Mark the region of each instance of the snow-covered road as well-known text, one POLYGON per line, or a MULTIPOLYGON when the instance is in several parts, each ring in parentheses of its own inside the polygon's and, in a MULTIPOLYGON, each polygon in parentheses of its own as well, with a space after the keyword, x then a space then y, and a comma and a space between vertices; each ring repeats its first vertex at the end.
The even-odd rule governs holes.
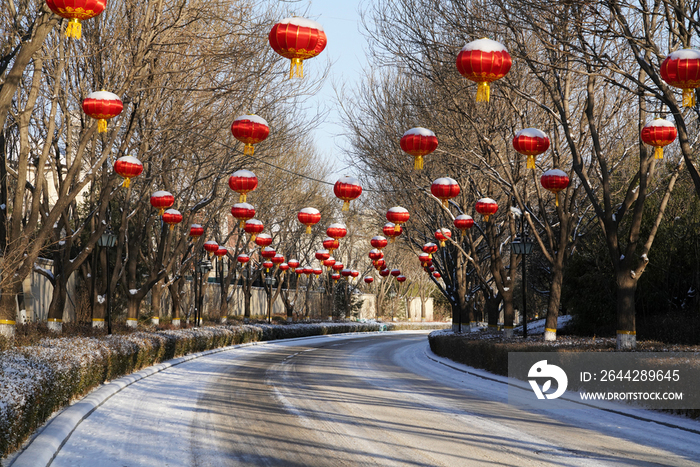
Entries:
POLYGON ((400 332, 362 335, 339 335, 242 347, 197 358, 144 378, 109 398, 78 425, 50 466, 171 466, 278 465, 282 466, 381 465, 467 466, 472 465, 547 465, 570 466, 623 465, 700 465, 700 423, 661 414, 637 411, 636 416, 682 427, 686 430, 594 409, 527 412, 507 404, 506 380, 441 359, 430 353, 425 333, 400 332))

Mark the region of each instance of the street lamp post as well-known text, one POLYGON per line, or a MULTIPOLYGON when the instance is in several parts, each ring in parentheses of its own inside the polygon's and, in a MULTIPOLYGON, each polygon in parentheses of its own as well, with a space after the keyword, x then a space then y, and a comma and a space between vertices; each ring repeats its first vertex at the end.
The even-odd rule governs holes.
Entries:
POLYGON ((521 263, 522 264, 523 296, 523 337, 527 339, 527 330, 526 295, 527 297, 526 260, 527 256, 532 252, 533 247, 533 243, 529 241, 524 228, 524 218, 523 220, 521 236, 515 238, 511 244, 514 254, 523 255, 521 263))
POLYGON ((195 326, 200 326, 202 317, 203 307, 203 284, 200 282, 203 278, 204 274, 208 273, 212 268, 212 262, 206 258, 203 260, 198 262, 195 267, 197 273, 199 273, 199 278, 197 278, 197 274, 195 274, 195 298, 196 302, 195 311, 195 326), (199 284, 198 291, 199 293, 197 297, 197 287, 199 284))
MULTIPOLYGON (((109 250, 116 245, 117 236, 112 232, 111 228, 108 227, 99 238, 97 242, 100 247, 107 248, 107 256, 106 267, 109 272, 109 250)), ((106 308, 107 326, 108 334, 112 334, 111 323, 111 274, 107 274, 106 301, 106 308)), ((95 276, 93 279, 93 284, 96 278, 96 272, 92 272, 95 276)))
POLYGON ((275 278, 271 276, 265 277, 265 282, 267 286, 267 298, 268 318, 268 322, 270 325, 271 321, 272 301, 272 288, 275 284, 275 278))

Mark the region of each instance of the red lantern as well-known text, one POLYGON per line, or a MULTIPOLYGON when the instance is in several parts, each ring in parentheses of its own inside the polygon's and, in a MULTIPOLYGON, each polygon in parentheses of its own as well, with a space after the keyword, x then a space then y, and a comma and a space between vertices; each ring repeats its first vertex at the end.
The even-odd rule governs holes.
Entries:
POLYGON ((269 273, 269 271, 274 265, 272 261, 264 261, 262 264, 266 271, 266 273, 269 273))
POLYGON ((202 226, 198 224, 192 224, 191 226, 189 235, 192 239, 196 239, 200 237, 204 234, 204 230, 202 226))
POLYGON ((352 270, 345 268, 341 270, 341 275, 346 278, 351 276, 352 272, 352 270))
POLYGON ((288 263, 284 263, 284 262, 279 265, 279 268, 282 272, 283 273, 290 269, 290 267, 288 263))
POLYGON ((656 159, 663 159, 663 147, 672 143, 677 138, 677 129, 672 123, 664 119, 658 118, 644 126, 641 133, 641 138, 643 142, 656 148, 654 154, 656 159))
POLYGON ((356 278, 359 276, 359 271, 355 270, 351 270, 351 277, 356 278))
POLYGON ((173 230, 176 225, 182 222, 183 218, 182 214, 177 210, 173 209, 169 209, 163 212, 162 218, 163 222, 169 225, 169 230, 173 230))
POLYGON ((395 224, 394 232, 399 232, 401 229, 401 224, 403 224, 409 220, 410 216, 409 212, 405 208, 398 206, 390 208, 387 212, 386 217, 388 221, 395 224))
POLYGON ((294 271, 299 277, 302 273, 303 275, 305 271, 304 267, 298 267, 294 269, 294 271))
POLYGON ((498 209, 498 205, 493 199, 487 198, 483 198, 478 200, 475 207, 476 211, 484 216, 484 221, 488 222, 490 216, 496 213, 498 209))
POLYGON ((422 266, 427 266, 427 264, 431 257, 430 254, 426 253, 422 253, 418 255, 419 261, 420 261, 422 266))
POLYGON ((368 254, 369 258, 370 258, 376 266, 376 262, 384 257, 384 255, 382 251, 377 249, 372 249, 368 254))
POLYGON ((435 272, 435 267, 431 265, 429 265, 428 267, 427 265, 428 272, 431 273, 435 272))
POLYGON ((397 277, 400 275, 401 275, 401 273, 400 269, 392 269, 390 272, 392 276, 397 277))
POLYGON ((469 229, 473 226, 474 222, 473 218, 470 215, 463 214, 456 217, 453 222, 455 227, 460 230, 463 234, 469 229))
POLYGON ((430 259, 431 257, 432 259, 432 254, 438 251, 438 246, 434 243, 430 242, 423 245, 422 250, 423 252, 428 254, 430 259))
POLYGON ((258 185, 258 180, 255 174, 248 170, 239 170, 230 175, 228 183, 230 188, 239 194, 239 203, 243 203, 247 201, 247 193, 255 190, 258 185))
POLYGON ((174 196, 170 193, 166 191, 157 191, 151 196, 150 201, 151 205, 155 208, 159 210, 159 215, 162 216, 165 210, 173 206, 174 202, 174 196))
POLYGON ((337 273, 335 273, 331 275, 332 280, 333 278, 334 283, 338 283, 337 282, 341 277, 341 275, 337 273))
POLYGON ((136 158, 132 156, 123 156, 115 161, 114 166, 114 172, 123 177, 124 181, 122 187, 128 188, 130 184, 130 179, 135 177, 141 174, 143 170, 143 164, 136 158))
POLYGON ((416 127, 405 132, 400 141, 400 146, 403 151, 414 157, 414 170, 419 170, 423 169, 423 157, 435 151, 438 146, 438 140, 434 132, 425 128, 420 127, 416 127))
MULTIPOLYGON (((254 144, 260 143, 268 137, 270 130, 267 122, 259 116, 250 114, 237 117, 232 123, 231 128, 232 135, 239 141, 244 143, 244 155, 254 155, 254 144)), ((257 186, 257 178, 256 183, 257 186)))
POLYGON ((365 278, 364 276, 364 282, 367 284, 369 284, 373 283, 374 279, 374 278, 370 276, 366 276, 365 278))
POLYGON ((217 258, 221 258, 227 255, 228 251, 228 249, 224 247, 218 247, 214 254, 217 258))
POLYGON ((250 261, 250 257, 246 254, 239 254, 237 257, 237 261, 242 264, 248 263, 250 261))
POLYGON ((338 240, 346 236, 347 232, 347 229, 345 225, 341 223, 333 223, 327 228, 326 232, 328 236, 334 239, 338 240))
POLYGON ((324 261, 330 257, 330 253, 329 251, 324 249, 325 250, 319 250, 315 252, 315 258, 320 261, 324 261))
POLYGON ((521 154, 527 156, 527 169, 535 169, 535 157, 545 152, 550 146, 550 141, 547 135, 540 130, 533 128, 527 128, 519 131, 515 134, 512 143, 515 150, 521 154))
POLYGON ((286 18, 274 25, 269 35, 269 43, 273 50, 282 56, 291 60, 290 75, 289 75, 290 80, 293 76, 303 78, 303 60, 312 58, 320 54, 324 49, 327 42, 327 39, 322 26, 317 22, 300 17, 293 17, 291 18, 286 18))
POLYGON ((329 257, 329 258, 322 261, 323 266, 327 267, 328 268, 332 268, 332 267, 336 262, 336 261, 333 257, 329 257))
POLYGON ((285 262, 284 261, 285 259, 283 255, 278 253, 270 260, 275 264, 280 265, 285 262))
POLYGON ((397 282, 402 283, 406 281, 406 277, 404 275, 400 275, 396 277, 397 282))
POLYGON ((435 237, 439 242, 440 247, 445 247, 445 243, 448 238, 451 238, 451 232, 450 230, 445 228, 440 228, 442 229, 437 230, 434 235, 435 237))
POLYGON ((264 229, 264 226, 262 222, 256 219, 250 219, 245 222, 244 227, 245 232, 251 235, 250 241, 255 241, 257 234, 261 233, 264 229))
POLYGON ((384 269, 386 267, 386 263, 384 259, 380 259, 376 261, 374 265, 375 267, 375 269, 380 270, 384 269))
MULTIPOLYGON (((385 247, 387 246, 388 242, 386 238, 382 236, 376 236, 372 238, 370 242, 371 246, 379 250, 381 250, 385 247)), ((393 233, 393 228, 392 231, 393 233)))
POLYGON ((568 187, 570 180, 566 173, 558 169, 551 169, 542 174, 540 181, 542 186, 549 191, 555 193, 555 202, 556 206, 559 206, 559 200, 558 195, 559 191, 566 189, 568 187))
POLYGON ((344 267, 343 263, 339 262, 336 262, 332 267, 333 270, 338 272, 343 270, 344 268, 344 267))
POLYGON ((661 65, 660 74, 665 82, 671 86, 683 89, 683 107, 695 107, 695 88, 700 87, 700 50, 692 49, 682 49, 671 53, 667 57, 661 65))
POLYGON ((402 227, 391 222, 384 225, 383 229, 383 233, 389 238, 392 243, 394 242, 396 238, 402 234, 402 227))
POLYGON ((323 272, 324 271, 320 268, 313 268, 313 274, 317 275, 315 276, 320 276, 323 272))
POLYGON ((204 249, 209 253, 209 257, 210 257, 217 251, 219 247, 216 241, 208 241, 203 244, 204 249))
POLYGON ((512 60, 506 48, 501 44, 497 42, 486 38, 483 38, 469 43, 464 46, 458 55, 456 62, 457 69, 464 77, 479 84, 476 98, 476 102, 489 102, 490 98, 490 90, 489 83, 504 77, 509 71, 512 65, 512 60))
POLYGON ((331 255, 333 251, 339 248, 339 241, 336 239, 329 237, 328 237, 324 239, 322 243, 324 248, 328 250, 331 255))
POLYGON ((297 216, 300 223, 306 225, 306 234, 312 234, 311 227, 319 222, 321 218, 320 212, 316 209, 311 207, 307 207, 300 210, 297 216))
POLYGON ((105 8, 106 4, 106 0, 46 0, 47 6, 56 14, 66 19, 70 20, 65 33, 65 37, 71 37, 75 39, 81 39, 82 28, 81 23, 82 20, 90 19, 100 14, 105 8))
POLYGON ((244 228, 246 221, 255 217, 255 210, 253 206, 247 203, 235 203, 231 209, 231 213, 234 217, 240 221, 239 228, 244 228))
POLYGON ((92 118, 98 120, 98 133, 103 133, 107 131, 107 120, 117 116, 123 111, 123 104, 120 98, 115 94, 105 91, 98 91, 90 94, 83 100, 82 107, 84 112, 92 118))
POLYGON ((362 192, 362 188, 357 179, 349 176, 343 176, 334 184, 334 193, 336 197, 344 201, 342 211, 349 211, 349 202, 358 198, 362 192))
POLYGON ((448 209, 449 203, 448 205, 449 200, 459 195, 460 191, 459 184, 454 179, 447 177, 439 178, 434 181, 431 186, 431 193, 437 198, 441 200, 444 207, 448 209))
POLYGON ((436 279, 440 279, 441 278, 441 274, 439 272, 435 271, 436 272, 432 272, 432 276, 436 279))
POLYGON ((288 262, 288 265, 292 268, 296 269, 300 264, 298 260, 294 259, 290 259, 288 262))
POLYGON ((266 259, 270 259, 270 260, 275 257, 276 253, 275 249, 270 247, 265 247, 260 253, 262 257, 266 259))
POLYGON ((385 277, 386 277, 390 274, 390 270, 388 269, 380 269, 379 272, 380 276, 385 277))
POLYGON ((314 268, 311 268, 313 267, 306 265, 303 269, 304 274, 308 275, 307 276, 314 273, 314 268))
POLYGON ((259 233, 261 234, 257 235, 254 241, 256 245, 257 245, 264 248, 270 246, 272 242, 272 238, 269 234, 263 233, 259 233))

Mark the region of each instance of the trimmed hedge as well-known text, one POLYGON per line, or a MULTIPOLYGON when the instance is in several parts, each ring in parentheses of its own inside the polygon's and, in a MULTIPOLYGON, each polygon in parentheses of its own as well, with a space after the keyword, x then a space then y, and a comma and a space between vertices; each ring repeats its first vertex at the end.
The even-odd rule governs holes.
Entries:
POLYGON ((220 326, 156 332, 139 332, 95 338, 54 338, 42 340, 39 345, 15 348, 0 353, 0 458, 19 448, 23 442, 57 410, 82 397, 104 382, 126 375, 155 364, 192 353, 249 342, 341 333, 380 331, 380 323, 320 323, 314 324, 220 326))

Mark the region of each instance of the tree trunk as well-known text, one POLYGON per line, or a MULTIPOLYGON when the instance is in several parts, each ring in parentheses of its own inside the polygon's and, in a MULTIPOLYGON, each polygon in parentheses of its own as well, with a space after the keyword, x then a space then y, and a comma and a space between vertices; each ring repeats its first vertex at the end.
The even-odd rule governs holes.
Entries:
POLYGON ((625 270, 617 273, 617 350, 630 350, 636 348, 636 337, 635 296, 637 285, 637 280, 631 277, 629 270, 625 270))
POLYGON ((513 333, 515 314, 513 303, 513 294, 512 289, 507 292, 503 294, 504 326, 504 337, 512 337, 513 333))
POLYGON ((19 292, 22 285, 20 280, 16 280, 14 281, 8 281, 2 288, 0 298, 0 335, 10 338, 14 336, 16 324, 17 308, 16 296, 19 292))
POLYGON ((131 328, 137 328, 138 320, 138 316, 141 300, 130 293, 127 299, 127 316, 126 325, 131 328))
POLYGON ((93 304, 92 326, 95 328, 104 328, 106 315, 106 292, 108 277, 107 248, 100 248, 98 258, 99 268, 95 268, 91 273, 92 277, 92 282, 95 288, 95 293, 93 298, 92 296, 93 304), (99 278, 97 273, 98 269, 100 271, 99 278))
POLYGON ((163 280, 157 282, 151 290, 151 323, 158 326, 161 313, 161 307, 163 291, 163 280))
POLYGON ((556 341, 556 335, 559 309, 561 298, 561 291, 563 279, 563 261, 559 261, 559 253, 557 256, 557 260, 553 266, 553 274, 549 297, 545 328, 544 341, 556 341))
POLYGON ((48 315, 48 326, 49 330, 59 333, 62 331, 62 320, 67 292, 66 288, 67 286, 67 282, 62 274, 55 275, 55 281, 52 294, 52 298, 49 306, 48 315))
POLYGON ((172 282, 169 286, 169 290, 171 299, 171 310, 172 320, 171 324, 175 327, 180 327, 180 293, 182 286, 182 282, 184 278, 178 278, 172 282))
POLYGON ((499 309, 500 301, 500 297, 486 297, 486 304, 487 318, 489 331, 496 331, 498 327, 499 309))

